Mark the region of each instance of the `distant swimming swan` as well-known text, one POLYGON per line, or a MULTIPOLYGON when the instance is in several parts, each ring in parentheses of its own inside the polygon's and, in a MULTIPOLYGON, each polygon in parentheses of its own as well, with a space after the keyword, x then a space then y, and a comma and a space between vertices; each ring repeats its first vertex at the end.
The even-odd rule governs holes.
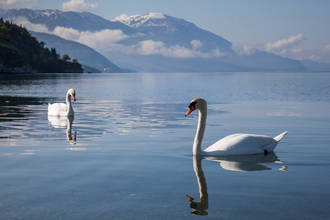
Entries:
POLYGON ((66 104, 62 103, 60 103, 48 104, 48 115, 55 116, 74 116, 74 113, 73 108, 71 102, 71 96, 74 102, 75 100, 76 102, 75 90, 73 89, 69 89, 66 94, 66 104))
POLYGON ((207 111, 207 103, 204 99, 200 98, 194 98, 190 103, 188 111, 186 112, 186 116, 196 109, 200 110, 199 111, 199 115, 197 131, 194 139, 193 150, 193 155, 231 155, 254 154, 265 153, 272 152, 275 148, 277 144, 287 133, 286 131, 273 138, 268 136, 252 134, 242 134, 240 133, 227 136, 219 140, 204 150, 201 149, 204 133, 206 125, 207 111))

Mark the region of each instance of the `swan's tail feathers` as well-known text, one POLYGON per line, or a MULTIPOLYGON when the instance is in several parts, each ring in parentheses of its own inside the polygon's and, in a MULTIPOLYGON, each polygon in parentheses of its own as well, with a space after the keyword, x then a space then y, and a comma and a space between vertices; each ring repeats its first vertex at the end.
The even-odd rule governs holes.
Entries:
POLYGON ((278 142, 283 138, 283 137, 287 135, 288 131, 286 131, 280 134, 273 138, 278 142))

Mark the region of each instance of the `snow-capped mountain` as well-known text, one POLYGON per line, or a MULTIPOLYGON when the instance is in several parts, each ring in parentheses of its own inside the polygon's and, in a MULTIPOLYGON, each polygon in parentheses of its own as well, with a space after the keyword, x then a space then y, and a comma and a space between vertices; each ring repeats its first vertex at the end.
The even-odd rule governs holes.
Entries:
POLYGON ((230 42, 219 36, 198 27, 194 24, 185 20, 159 13, 149 13, 145 15, 137 15, 129 16, 124 14, 113 19, 113 21, 119 21, 135 29, 136 32, 141 34, 134 38, 135 42, 131 42, 132 38, 126 42, 135 43, 139 41, 150 40, 163 42, 167 47, 179 45, 185 48, 194 49, 204 53, 214 53, 218 50, 218 54, 225 54, 229 55, 233 53, 232 46, 230 42))
POLYGON ((110 21, 94 14, 87 12, 83 12, 79 13, 70 11, 65 11, 49 9, 42 10, 22 9, 10 9, 8 10, 0 9, 0 17, 10 20, 14 20, 16 18, 25 18, 32 23, 37 24, 44 24, 49 30, 53 30, 57 26, 72 28, 79 31, 97 31, 105 29, 120 29, 125 33, 129 33, 133 31, 130 27, 120 22, 110 21))
MULTIPOLYGON (((304 71, 305 67, 298 61, 282 57, 262 51, 257 51, 248 55, 239 55, 234 52, 231 42, 219 36, 201 28, 188 21, 170 16, 160 13, 150 13, 143 15, 137 15, 129 16, 125 14, 116 17, 111 21, 119 21, 136 30, 136 32, 142 34, 135 37, 126 39, 121 42, 124 44, 136 45, 140 42, 147 42, 145 47, 155 49, 154 54, 149 53, 145 50, 143 56, 136 54, 125 54, 117 53, 112 56, 113 60, 119 64, 123 65, 143 71, 155 71, 157 72, 168 71, 190 72, 203 71, 284 71, 288 70, 295 71, 304 71), (175 53, 179 51, 186 55, 181 57, 175 53), (158 47, 151 43, 161 42, 158 47), (128 58, 131 62, 126 62, 128 58)), ((142 48, 134 47, 138 50, 142 48)))
POLYGON ((164 22, 166 18, 162 13, 149 13, 145 15, 136 15, 128 16, 127 14, 123 14, 113 19, 113 21, 119 21, 131 27, 136 28, 143 26, 166 26, 166 23, 164 22))
POLYGON ((301 62, 262 51, 256 51, 253 53, 245 55, 239 55, 233 50, 231 42, 209 31, 205 30, 186 20, 160 13, 150 13, 143 15, 135 15, 131 16, 123 14, 111 20, 108 20, 88 12, 65 12, 58 10, 42 10, 20 9, 0 10, 0 17, 14 21, 18 17, 26 19, 31 23, 30 28, 47 26, 46 30, 47 34, 54 34, 66 39, 75 41, 86 45, 98 51, 119 66, 140 71, 155 71, 159 72, 178 71, 182 72, 211 71, 304 71, 306 68, 301 62))

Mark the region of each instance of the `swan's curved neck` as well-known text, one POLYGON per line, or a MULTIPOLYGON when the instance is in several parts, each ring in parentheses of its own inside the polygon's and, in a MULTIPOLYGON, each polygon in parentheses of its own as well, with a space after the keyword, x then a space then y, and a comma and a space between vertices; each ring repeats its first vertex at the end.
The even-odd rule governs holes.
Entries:
POLYGON ((198 125, 196 133, 194 140, 193 149, 193 155, 200 155, 202 154, 202 150, 201 147, 204 135, 206 125, 207 111, 207 107, 205 102, 205 105, 201 105, 201 106, 199 109, 199 114, 198 125))
POLYGON ((71 102, 71 96, 68 92, 66 95, 67 114, 68 116, 73 115, 74 111, 73 113, 73 108, 71 102))

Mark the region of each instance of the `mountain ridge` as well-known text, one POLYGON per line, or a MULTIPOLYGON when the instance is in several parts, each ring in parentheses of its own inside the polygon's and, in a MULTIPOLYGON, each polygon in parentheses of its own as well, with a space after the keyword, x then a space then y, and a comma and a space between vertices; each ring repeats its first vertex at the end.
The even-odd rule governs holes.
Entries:
POLYGON ((71 58, 76 58, 84 65, 95 68, 102 72, 122 72, 121 68, 114 64, 101 54, 89 47, 85 45, 78 42, 67 40, 54 35, 49 34, 30 31, 30 33, 34 36, 40 41, 44 41, 47 48, 55 48, 61 54, 68 54, 71 58))
POLYGON ((133 31, 126 25, 124 25, 120 22, 113 22, 102 17, 89 12, 81 12, 65 11, 50 9, 36 10, 24 8, 25 9, 11 9, 7 10, 3 9, 0 9, 0 17, 3 17, 5 19, 10 19, 16 17, 23 17, 27 18, 30 22, 40 24, 45 24, 49 30, 54 30, 55 26, 60 26, 64 27, 73 28, 80 31, 85 31, 89 30, 92 31, 96 31, 104 29, 121 29, 125 33, 129 33, 133 31))
POLYGON ((110 43, 105 41, 104 47, 100 38, 100 46, 95 49, 113 62, 120 66, 124 66, 128 68, 133 68, 139 71, 156 71, 165 72, 177 69, 184 72, 201 71, 307 71, 311 71, 316 65, 306 66, 300 61, 284 57, 264 51, 257 50, 250 54, 241 55, 236 53, 231 42, 209 31, 205 30, 186 20, 159 13, 149 13, 145 15, 133 15, 135 16, 122 15, 115 18, 110 21, 101 17, 88 12, 64 12, 57 10, 25 10, 21 11, 13 9, 9 12, 0 11, 0 16, 5 15, 13 19, 16 15, 24 16, 24 13, 31 13, 25 18, 34 17, 30 14, 38 14, 29 22, 36 22, 37 20, 51 29, 62 25, 62 23, 49 23, 59 20, 59 16, 72 16, 72 20, 66 17, 63 27, 77 30, 77 34, 82 34, 84 30, 96 34, 103 30, 119 30, 121 34, 119 38, 110 43))

